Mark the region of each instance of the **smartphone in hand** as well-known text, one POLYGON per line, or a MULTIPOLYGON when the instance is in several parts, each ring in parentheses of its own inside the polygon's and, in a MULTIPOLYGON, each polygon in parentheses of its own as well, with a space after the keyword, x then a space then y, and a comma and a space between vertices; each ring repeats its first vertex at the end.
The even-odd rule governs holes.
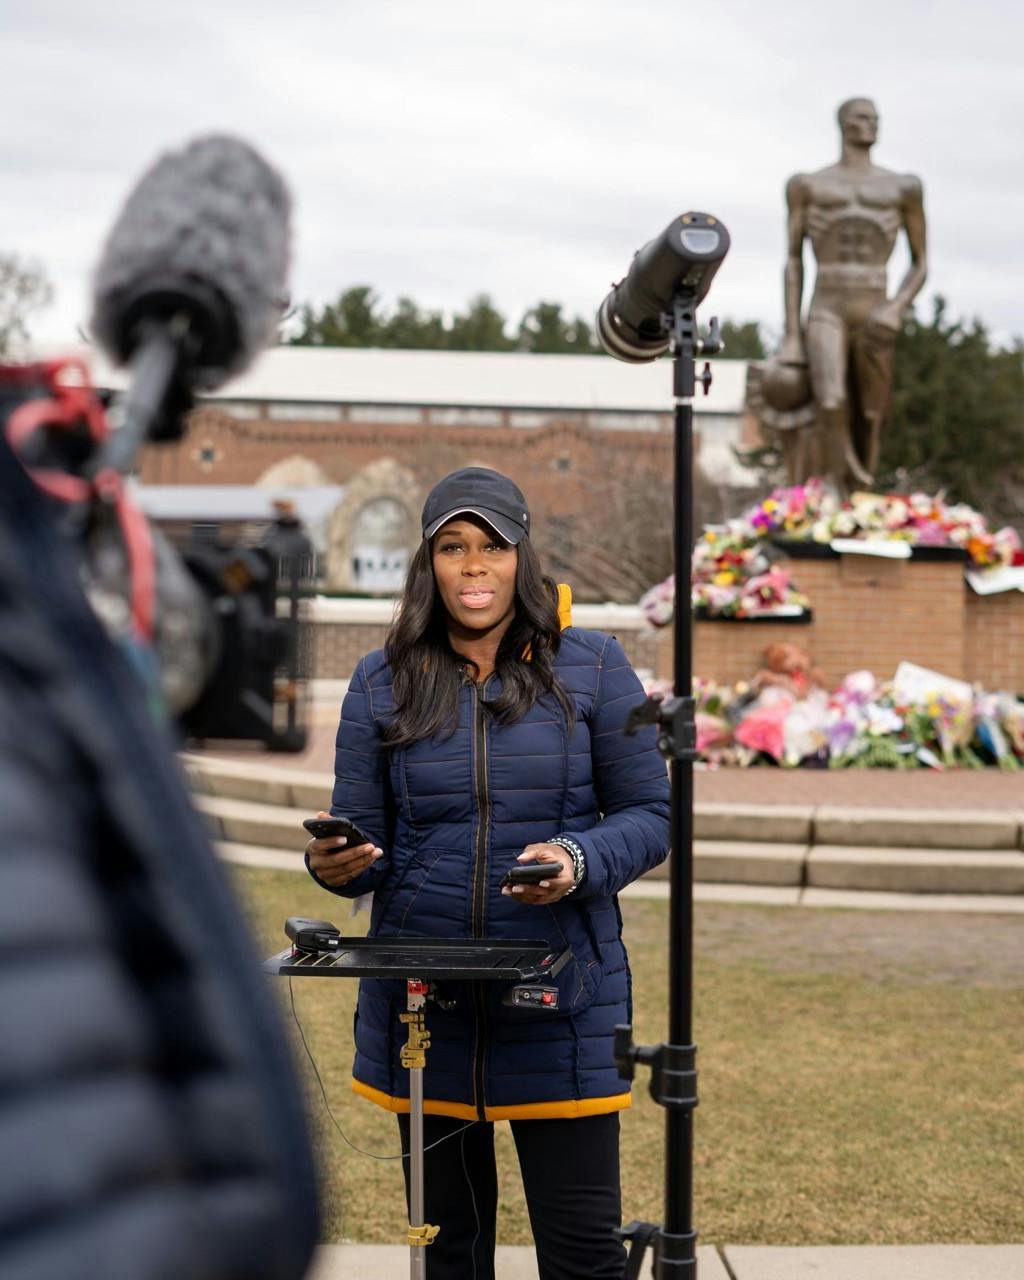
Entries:
POLYGON ((339 836, 346 837, 348 848, 375 843, 358 828, 355 824, 345 817, 331 817, 329 818, 310 818, 303 821, 304 828, 316 839, 321 839, 339 836))
POLYGON ((532 862, 514 866, 508 870, 501 883, 502 887, 509 885, 526 884, 536 884, 543 880, 555 879, 563 872, 563 864, 559 862, 532 862))

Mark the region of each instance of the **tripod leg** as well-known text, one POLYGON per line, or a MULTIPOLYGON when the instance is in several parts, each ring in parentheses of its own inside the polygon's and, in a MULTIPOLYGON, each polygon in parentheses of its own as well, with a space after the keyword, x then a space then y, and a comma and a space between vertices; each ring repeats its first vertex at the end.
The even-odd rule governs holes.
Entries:
POLYGON ((410 1098, 410 1221, 408 1235, 411 1280, 426 1280, 426 1248, 438 1234, 438 1228, 425 1223, 424 1156, 424 1107, 423 1076, 430 1039, 425 1027, 424 1007, 430 985, 410 978, 407 982, 407 1012, 399 1016, 409 1029, 407 1042, 401 1050, 401 1063, 409 1072, 410 1098))
MULTIPOLYGON (((414 1230, 424 1228, 424 1124, 423 1101, 423 1068, 411 1068, 410 1076, 410 1238, 414 1230)), ((410 1280, 426 1280, 426 1250, 423 1243, 410 1245, 410 1280)))

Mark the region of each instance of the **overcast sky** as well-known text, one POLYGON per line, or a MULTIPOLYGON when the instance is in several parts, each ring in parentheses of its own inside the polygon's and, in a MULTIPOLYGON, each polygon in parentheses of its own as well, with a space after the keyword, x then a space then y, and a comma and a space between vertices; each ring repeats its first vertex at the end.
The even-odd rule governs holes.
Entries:
MULTIPOLYGON (((542 297, 589 316, 637 247, 688 206, 718 214, 732 232, 733 248, 704 311, 780 327, 786 177, 833 162, 838 151, 835 107, 849 96, 874 96, 882 117, 875 162, 922 177, 929 225, 929 295, 944 293, 954 314, 979 315, 1003 338, 1023 332, 1021 228, 1024 224, 1024 6, 1017 0, 894 0, 684 3, 680 0, 337 0, 332 1, 188 0, 146 5, 135 0, 1 0, 0 249, 40 259, 57 288, 56 303, 32 322, 35 336, 47 342, 70 340, 88 315, 89 276, 105 233, 132 184, 157 154, 203 132, 228 130, 247 138, 283 171, 295 196, 293 298, 323 302, 353 283, 373 283, 388 304, 405 293, 424 306, 451 310, 483 290, 513 319, 542 297)), ((890 264, 892 286, 908 263, 902 247, 890 264)))

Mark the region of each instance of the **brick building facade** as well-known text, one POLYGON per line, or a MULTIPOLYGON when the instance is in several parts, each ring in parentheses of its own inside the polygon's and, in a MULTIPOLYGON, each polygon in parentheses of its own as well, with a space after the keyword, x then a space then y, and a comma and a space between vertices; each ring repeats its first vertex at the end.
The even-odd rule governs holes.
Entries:
MULTIPOLYGON (((419 536, 418 517, 425 494, 442 475, 463 465, 487 465, 515 477, 532 503, 534 539, 553 576, 570 579, 579 598, 632 600, 671 570, 672 379, 668 364, 632 367, 603 357, 539 356, 280 348, 268 353, 254 370, 207 400, 193 414, 183 442, 144 449, 139 474, 143 486, 187 492, 198 523, 217 518, 213 509, 202 515, 203 487, 230 487, 343 489, 325 535, 325 585, 333 592, 393 592, 419 536)), ((695 430, 709 484, 734 485, 747 476, 730 451, 739 438, 745 364, 722 361, 712 395, 698 406, 695 430)))

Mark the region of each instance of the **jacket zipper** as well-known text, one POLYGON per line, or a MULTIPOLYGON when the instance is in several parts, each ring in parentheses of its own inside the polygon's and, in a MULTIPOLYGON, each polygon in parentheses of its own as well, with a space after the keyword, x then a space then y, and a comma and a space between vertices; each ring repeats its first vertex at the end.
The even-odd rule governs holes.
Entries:
MULTIPOLYGON (((473 937, 484 937, 487 875, 487 844, 490 816, 489 809, 486 717, 482 699, 487 683, 486 679, 481 689, 474 683, 472 687, 473 731, 473 757, 478 818, 474 852, 473 893, 471 924, 473 937)), ((473 996, 476 1024, 473 1064, 475 1103, 479 1119, 485 1120, 484 1068, 486 1051, 486 1029, 483 984, 477 981, 473 986, 473 996)))

